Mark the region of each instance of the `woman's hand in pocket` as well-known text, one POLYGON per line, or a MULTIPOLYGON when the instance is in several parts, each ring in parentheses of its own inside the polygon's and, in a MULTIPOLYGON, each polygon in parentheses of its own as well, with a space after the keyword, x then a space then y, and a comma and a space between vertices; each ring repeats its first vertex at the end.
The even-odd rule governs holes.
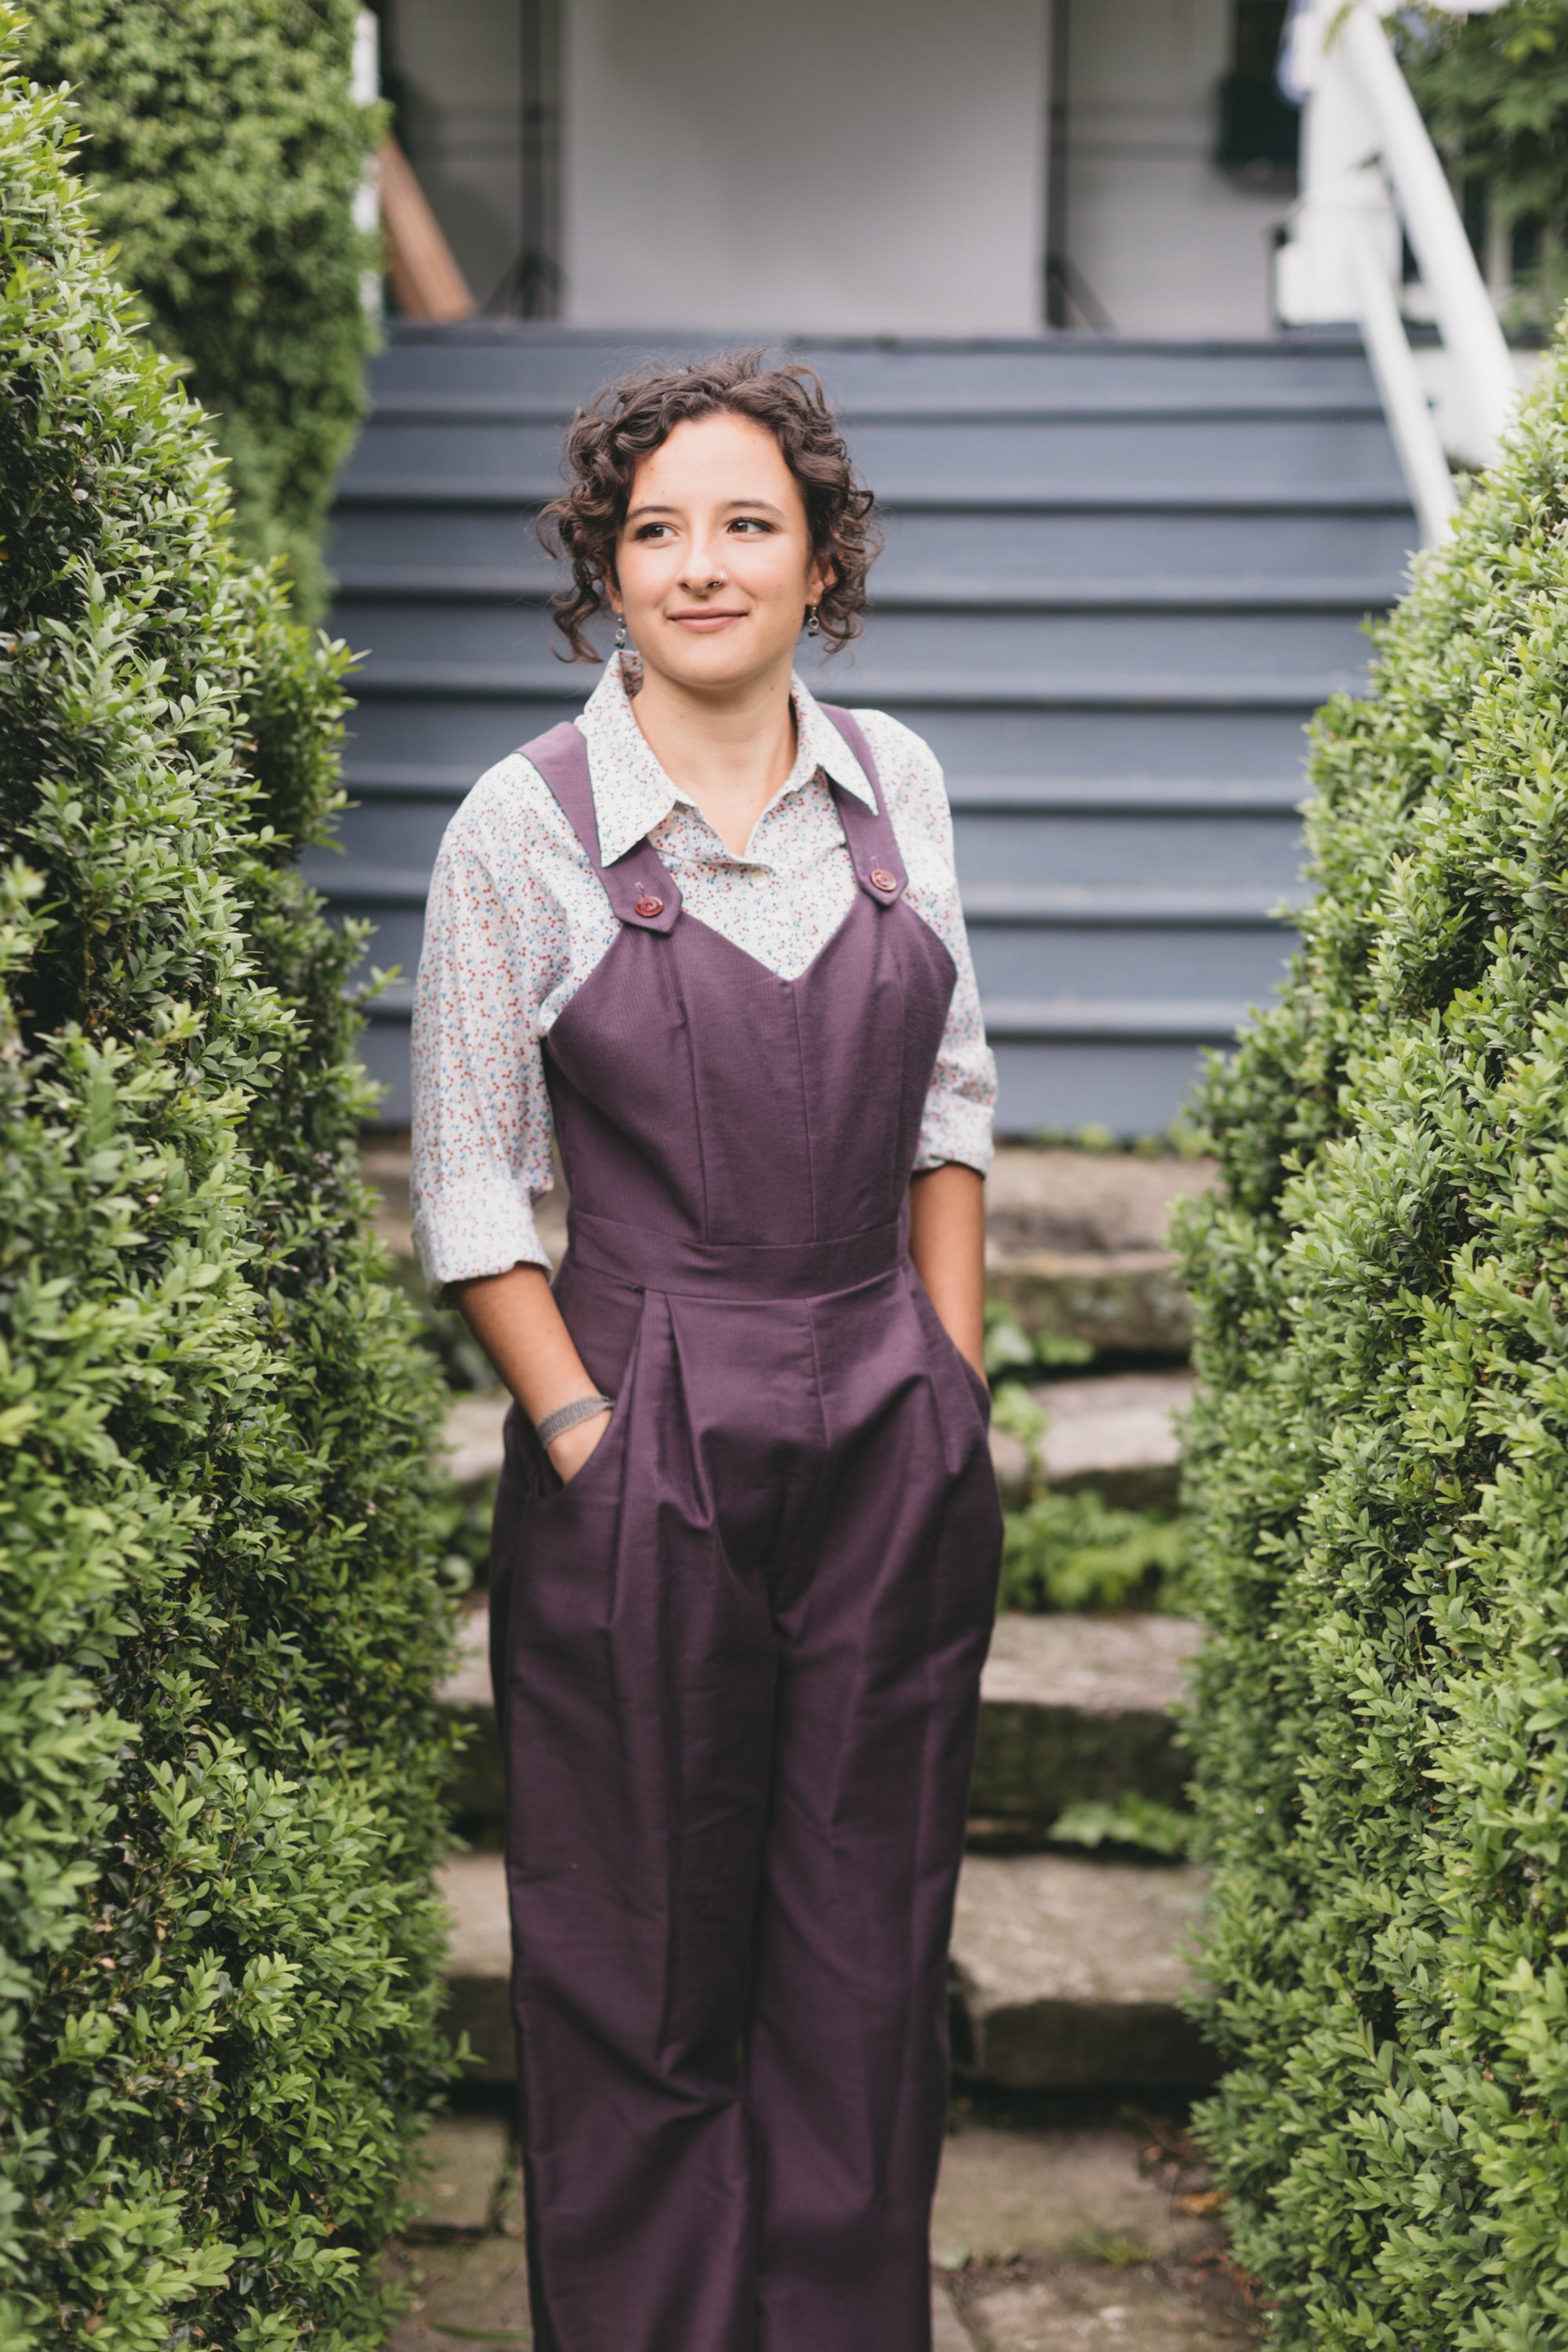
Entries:
POLYGON ((549 1459, 564 1485, 569 1485, 591 1457, 607 1432, 611 1416, 608 1409, 596 1416, 575 1424, 553 1440, 548 1448, 549 1459))

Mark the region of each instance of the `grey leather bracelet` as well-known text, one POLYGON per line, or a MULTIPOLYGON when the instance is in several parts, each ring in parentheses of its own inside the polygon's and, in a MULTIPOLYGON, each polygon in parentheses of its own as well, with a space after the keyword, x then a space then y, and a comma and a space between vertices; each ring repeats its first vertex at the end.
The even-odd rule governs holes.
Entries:
POLYGON ((579 1398, 548 1413, 535 1426, 535 1434, 542 1447, 546 1448, 561 1434, 588 1419, 613 1409, 615 1400, 596 1393, 579 1398))

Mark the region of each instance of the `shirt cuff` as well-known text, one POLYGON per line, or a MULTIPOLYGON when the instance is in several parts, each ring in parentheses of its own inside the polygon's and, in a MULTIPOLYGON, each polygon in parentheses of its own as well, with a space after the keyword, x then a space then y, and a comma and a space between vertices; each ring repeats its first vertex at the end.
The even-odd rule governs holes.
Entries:
POLYGON ((989 1170, 994 1155, 994 1116, 991 1107, 951 1096, 927 1105, 912 1173, 920 1174, 951 1162, 968 1166, 984 1177, 989 1170))
POLYGON ((542 1243, 528 1192, 509 1180, 497 1180, 449 1187, 416 1199, 413 1224, 414 1246, 426 1281, 438 1300, 450 1285, 505 1272, 519 1264, 539 1265, 548 1272, 552 1262, 542 1243))

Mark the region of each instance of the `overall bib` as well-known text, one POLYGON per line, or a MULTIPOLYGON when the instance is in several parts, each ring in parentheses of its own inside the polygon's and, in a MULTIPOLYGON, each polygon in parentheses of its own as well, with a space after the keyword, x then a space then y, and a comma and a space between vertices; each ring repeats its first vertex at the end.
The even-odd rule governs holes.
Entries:
MULTIPOLYGON (((943 1333, 907 1255, 907 1190, 955 971, 944 944, 903 901, 904 870, 888 815, 834 788, 860 889, 843 924, 798 978, 786 982, 690 915, 647 841, 601 866, 584 739, 568 724, 526 748, 581 838, 623 928, 545 1040, 547 1076, 572 1209, 555 1297, 593 1381, 617 1402, 596 1452, 563 1486, 514 1408, 494 1524, 491 1655, 509 1773, 508 1864, 533 2321, 538 2352, 928 2352, 928 2229, 947 2103, 946 1947, 963 1837, 981 1671, 993 1620, 1002 1529, 981 1383, 943 1333)), ((847 712, 829 713, 879 793, 869 746, 847 712)))

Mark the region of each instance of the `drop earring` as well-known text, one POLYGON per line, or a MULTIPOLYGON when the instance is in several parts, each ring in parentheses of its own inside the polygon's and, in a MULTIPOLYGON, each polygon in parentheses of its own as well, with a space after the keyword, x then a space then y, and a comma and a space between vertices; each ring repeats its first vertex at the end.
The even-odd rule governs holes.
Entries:
POLYGON ((614 648, 617 654, 624 653, 627 645, 627 635, 626 620, 624 614, 617 615, 617 625, 614 648))
POLYGON ((805 608, 805 634, 810 637, 815 638, 820 634, 819 604, 814 603, 805 608))

